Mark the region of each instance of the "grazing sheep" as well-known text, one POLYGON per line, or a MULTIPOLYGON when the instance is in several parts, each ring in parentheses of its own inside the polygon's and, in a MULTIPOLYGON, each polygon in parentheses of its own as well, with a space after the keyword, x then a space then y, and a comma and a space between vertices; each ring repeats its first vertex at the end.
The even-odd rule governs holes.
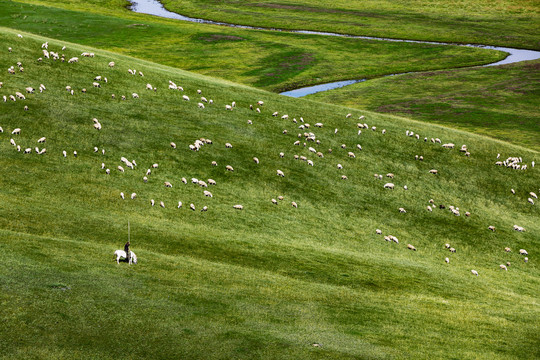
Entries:
POLYGON ((393 173, 389 173, 385 175, 387 176, 386 177, 393 179, 394 178, 394 174, 393 173))
POLYGON ((187 179, 184 177, 182 177, 181 181, 185 184, 187 184, 187 179))
POLYGON ((348 157, 355 158, 355 154, 352 152, 348 152, 348 157))
POLYGON ((212 179, 208 179, 208 184, 211 185, 216 185, 216 181, 212 179))
POLYGON ((232 166, 228 165, 226 167, 227 172, 228 171, 229 171, 233 172, 234 170, 232 166))
POLYGON ((257 157, 253 157, 253 161, 257 164, 259 164, 259 159, 257 157))
POLYGON ((206 190, 203 191, 203 192, 206 197, 210 197, 211 198, 213 197, 212 193, 206 190))
POLYGON ((152 166, 152 168, 158 168, 159 165, 156 163, 155 162, 152 166))
POLYGON ((123 192, 122 191, 120 194, 120 196, 124 201, 125 197, 123 192))
POLYGON ((533 206, 534 204, 534 200, 532 198, 528 198, 528 202, 532 204, 533 206))
POLYGON ((457 252, 456 251, 456 249, 452 247, 451 246, 448 250, 453 253, 457 252))
POLYGON ((174 142, 170 142, 170 146, 174 149, 176 149, 177 146, 176 145, 174 142))
POLYGON ((46 137, 42 137, 36 142, 40 143, 44 143, 46 141, 46 137))
POLYGON ((160 201, 160 206, 163 208, 165 208, 165 205, 163 201, 160 201))
POLYGON ((277 205, 278 203, 276 199, 272 198, 271 201, 273 204, 277 205))
POLYGON ((284 197, 282 196, 278 196, 278 200, 282 201, 283 199, 284 201, 284 197))
POLYGON ((449 263, 449 259, 447 256, 445 259, 446 264, 447 263, 449 263))
POLYGON ((479 275, 477 271, 473 269, 472 271, 471 269, 471 273, 474 275, 478 276, 479 275))
POLYGON ((21 129, 19 128, 17 128, 12 131, 12 135, 20 135, 21 131, 21 129))
POLYGON ((225 144, 226 148, 232 148, 233 146, 229 143, 227 143, 225 144))
POLYGON ((406 213, 406 210, 403 208, 399 208, 399 212, 402 213, 406 213))
POLYGON ((136 198, 137 194, 136 193, 132 193, 131 195, 131 199, 134 200, 136 198))
POLYGON ((292 203, 291 201, 291 206, 295 208, 299 208, 298 207, 297 203, 293 201, 292 203))
POLYGON ((139 97, 140 96, 136 93, 132 93, 132 97, 135 99, 138 99, 139 97))
POLYGON ((106 169, 106 174, 109 175, 110 173, 110 169, 106 169))
POLYGON ((493 232, 495 232, 495 227, 493 226, 488 226, 488 229, 492 231, 493 232))
POLYGON ((190 100, 188 96, 186 95, 184 95, 182 96, 183 100, 188 101, 190 100))
POLYGON ((385 187, 383 188, 394 189, 394 184, 392 183, 387 183, 383 186, 385 187))
POLYGON ((430 172, 428 173, 434 174, 438 174, 438 170, 433 169, 428 171, 430 172))
POLYGON ((100 88, 101 86, 99 83, 95 82, 93 82, 93 87, 100 88))
POLYGON ((284 171, 282 171, 278 169, 277 171, 277 175, 281 177, 284 177, 285 176, 283 172, 284 171))
POLYGON ((376 229, 376 234, 378 235, 382 235, 382 230, 378 229, 376 229))
POLYGON ((74 157, 77 157, 78 156, 77 151, 74 151, 73 153, 74 157))
POLYGON ((507 267, 503 264, 499 265, 500 269, 507 271, 507 267))
POLYGON ((201 210, 201 212, 206 212, 208 209, 207 205, 206 207, 205 205, 201 210))
POLYGON ((237 210, 243 210, 243 205, 234 205, 233 208, 237 210))
POLYGON ((125 172, 124 168, 122 166, 118 166, 117 168, 120 172, 124 173, 122 172, 125 172))
POLYGON ((407 248, 414 251, 418 251, 417 250, 413 245, 409 244, 408 243, 407 248))
POLYGON ((225 109, 228 110, 232 111, 233 109, 234 108, 230 105, 225 105, 225 109))
POLYGON ((528 252, 526 250, 522 249, 520 249, 519 252, 520 255, 528 255, 528 252))
POLYGON ((432 212, 433 211, 431 207, 431 206, 428 205, 427 207, 427 211, 432 212))
POLYGON ((345 175, 342 175, 341 178, 342 180, 346 180, 349 178, 345 175))
POLYGON ((528 257, 525 257, 524 260, 525 263, 529 262, 528 261, 528 257))
POLYGON ((279 155, 280 158, 283 158, 284 157, 284 153, 282 152, 280 152, 279 155))
POLYGON ((529 195, 534 198, 537 199, 538 199, 538 197, 534 192, 530 192, 529 195))
POLYGON ((172 188, 172 184, 169 182, 165 181, 164 184, 164 186, 168 188, 172 188))
POLYGON ((513 228, 516 231, 520 232, 524 232, 526 230, 522 227, 517 225, 514 225, 513 228))

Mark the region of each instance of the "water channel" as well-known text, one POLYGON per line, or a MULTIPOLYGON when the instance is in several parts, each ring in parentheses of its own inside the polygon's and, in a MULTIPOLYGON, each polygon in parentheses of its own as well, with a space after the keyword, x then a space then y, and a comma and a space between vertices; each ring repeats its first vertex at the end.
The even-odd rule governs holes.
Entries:
MULTIPOLYGON (((540 51, 474 44, 459 44, 438 42, 372 37, 305 30, 290 30, 275 28, 267 28, 221 22, 184 16, 180 14, 169 11, 157 0, 129 0, 131 3, 130 9, 135 12, 184 21, 246 29, 286 32, 312 35, 341 37, 370 40, 414 43, 440 45, 472 47, 502 51, 508 54, 505 59, 481 66, 493 66, 514 63, 527 60, 535 60, 540 58, 540 51)), ((292 90, 280 93, 283 95, 293 97, 301 97, 320 92, 334 89, 360 82, 366 81, 366 79, 354 79, 321 84, 292 90)), ((393 76, 402 74, 391 74, 385 76, 393 76)))

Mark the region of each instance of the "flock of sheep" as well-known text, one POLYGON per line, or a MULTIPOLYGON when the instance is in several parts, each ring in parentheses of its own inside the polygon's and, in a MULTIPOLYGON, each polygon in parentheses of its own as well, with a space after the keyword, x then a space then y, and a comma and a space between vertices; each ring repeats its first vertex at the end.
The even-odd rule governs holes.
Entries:
MULTIPOLYGON (((319 159, 325 158, 324 152, 331 154, 333 149, 321 150, 315 148, 322 143, 309 123, 305 122, 302 117, 290 119, 289 114, 282 114, 280 118, 299 129, 295 140, 291 142, 291 152, 305 148, 316 157, 311 159, 299 153, 290 155, 282 151, 274 155, 283 158, 287 156, 313 167, 319 159)), ((111 175, 111 168, 115 168, 120 174, 130 170, 141 176, 141 181, 147 183, 150 176, 159 170, 158 162, 151 164, 146 170, 137 171, 138 166, 136 160, 129 160, 124 156, 119 156, 119 162, 109 167, 102 161, 100 166, 104 175, 111 175)), ((220 145, 214 145, 212 139, 200 138, 184 146, 178 146, 173 140, 167 145, 170 151, 200 151, 206 146, 222 146, 234 152, 234 145, 228 142, 220 145)), ((34 152, 40 155, 47 153, 45 148, 21 146, 15 139, 24 131, 20 128, 15 128, 10 131, 13 136, 9 141, 17 151, 27 154, 34 152)), ((410 130, 405 130, 405 136, 428 143, 437 144, 450 151, 456 147, 454 143, 442 143, 441 139, 423 137, 410 130)), ((212 199, 215 195, 207 189, 211 186, 216 186, 217 182, 210 178, 203 180, 192 177, 190 183, 200 187, 205 198, 212 199)), ((44 56, 37 59, 39 63, 47 60, 65 62, 66 56, 50 50, 47 42, 42 44, 41 52, 44 56)), ((360 116, 356 126, 358 136, 364 131, 385 136, 387 129, 377 130, 377 126, 370 126, 365 122, 365 116, 360 116)), ((498 161, 494 164, 514 169, 528 170, 521 157, 510 157, 503 161, 498 161)), ((110 81, 103 75, 94 75, 89 81, 94 88, 101 88, 110 81)), ((213 105, 214 101, 205 97, 200 89, 196 91, 201 100, 196 105, 202 111, 206 106, 213 105)), ((4 101, 25 101, 27 96, 18 91, 13 94, 3 96, 4 101)), ((89 122, 96 131, 107 131, 106 125, 96 118, 92 118, 89 122)), ((24 70, 21 61, 8 68, 8 76, 24 70)), ((356 155, 345 143, 340 146, 346 153, 346 158, 355 159, 356 155)), ((184 88, 169 80, 167 91, 184 91, 184 88)), ((123 201, 128 197, 133 200, 139 198, 136 193, 120 192, 119 196, 123 201)), ((248 106, 252 110, 261 113, 265 103, 259 99, 255 106, 248 106)), ((144 77, 143 72, 129 68, 125 76, 135 76, 144 77)), ((396 176, 392 173, 374 175, 375 180, 382 180, 385 176, 392 181, 396 176)), ((448 210, 455 216, 460 216, 461 212, 458 206, 449 205, 448 210)), ((152 198, 147 200, 151 207, 158 203, 160 207, 165 208, 166 204, 152 198)), ((234 102, 223 106, 224 111, 234 111, 238 104, 234 102)), ((462 145, 458 151, 468 157, 472 155, 466 145, 462 145)), ((399 244, 398 238, 392 235, 386 235, 383 240, 399 244)), ((434 200, 429 199, 426 209, 431 213, 436 207, 434 200)), ((396 186, 393 182, 387 182, 382 187, 395 192, 396 186)), ((537 197, 536 193, 530 190, 528 202, 533 205, 537 197)), ((284 200, 284 195, 269 200, 272 204, 277 205, 284 200)), ((154 85, 147 83, 142 91, 158 91, 154 85)), ((163 188, 171 188, 176 185, 173 180, 163 182, 163 188)), ((275 176, 284 178, 287 174, 280 169, 275 169, 275 176)), ((244 210, 244 204, 231 204, 234 210, 244 210)), ((71 57, 67 62, 74 65, 79 62, 79 57, 71 57)), ((31 85, 25 88, 26 94, 35 94, 35 90, 31 85)), ((442 176, 437 169, 431 169, 428 173, 434 176, 442 176)), ((43 136, 35 140, 38 145, 46 142, 47 138, 43 136)), ((523 227, 514 224, 513 229, 518 232, 525 232, 523 227)), ((74 89, 68 84, 64 89, 74 96, 74 89)), ((94 53, 84 52, 81 57, 94 58, 94 53)), ((319 130, 325 126, 321 121, 312 126, 319 130)), ((363 151, 361 144, 355 144, 353 151, 363 151)), ((234 167, 228 163, 225 167, 226 171, 234 172, 234 167)), ((456 249, 447 244, 445 246, 450 253, 455 253, 456 249)), ((180 186, 186 185, 190 182, 182 176, 180 186)), ((200 207, 201 212, 209 211, 209 204, 200 207)), ((415 155, 415 161, 424 161, 423 155, 415 155)), ((39 89, 40 94, 48 89, 41 83, 39 89)), ((135 100, 141 97, 134 91, 130 96, 135 100)), ((190 103, 191 99, 186 95, 182 95, 182 100, 190 103)), ((519 249, 520 255, 528 256, 527 250, 519 249)), ((501 269, 508 270, 509 263, 499 265, 501 269)), ((182 209, 183 203, 179 200, 175 208, 182 209)), ((190 202, 189 209, 196 211, 196 205, 190 202)), ((411 244, 407 244, 408 249, 416 251, 416 247, 411 244)), ((260 164, 259 157, 253 157, 253 163, 260 164)), ((298 208, 297 202, 293 201, 289 204, 294 208, 298 208)), ((400 206, 399 213, 406 214, 407 210, 400 206)), ((336 166, 338 170, 343 170, 343 165, 339 162, 336 166)), ((279 117, 278 111, 271 113, 271 117, 279 117)), ((376 235, 384 235, 380 229, 375 230, 376 235)), ((116 64, 109 61, 108 66, 112 69, 116 64)), ((62 150, 62 156, 67 158, 67 150, 62 150)), ((347 175, 340 175, 341 180, 348 180, 347 175)), ((92 149, 94 153, 100 152, 97 146, 92 149)), ((290 132, 285 128, 281 133, 286 135, 290 132)), ((254 124, 252 120, 247 120, 247 126, 254 124)), ((407 184, 401 186, 404 191, 408 190, 407 184)), ((488 229, 495 232, 495 227, 489 225, 488 229)), ((121 95, 121 100, 127 100, 127 95, 121 95)), ((215 160, 209 166, 219 166, 215 160)), ((446 209, 445 205, 440 204, 438 209, 446 209)), ((116 94, 111 94, 110 99, 116 99, 116 94)), ((339 129, 335 128, 333 133, 338 135, 339 129)), ((534 161, 529 164, 532 169, 535 165, 534 161)), ((353 114, 347 114, 345 118, 351 118, 353 114)), ((472 216, 467 210, 465 217, 472 216)), ((450 259, 446 257, 444 262, 449 263, 450 259)), ((101 149, 101 154, 105 155, 105 149, 101 149)), ((73 156, 77 157, 77 151, 73 151, 73 156)), ((479 275, 473 268, 472 274, 479 275)), ((504 251, 511 252, 508 246, 504 251)), ((5 130, 0 127, 0 134, 5 130)), ((82 88, 81 92, 85 93, 86 89, 82 88)), ((4 85, 0 81, 0 89, 4 85)), ((515 195, 515 189, 510 190, 515 195)), ((11 46, 8 51, 13 52, 11 46)), ((524 261, 529 261, 525 256, 524 261)))

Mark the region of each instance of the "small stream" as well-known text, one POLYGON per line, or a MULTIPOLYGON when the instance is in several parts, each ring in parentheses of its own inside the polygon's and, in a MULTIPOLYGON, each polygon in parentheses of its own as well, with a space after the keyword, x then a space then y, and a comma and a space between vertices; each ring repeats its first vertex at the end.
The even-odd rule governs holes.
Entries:
MULTIPOLYGON (((502 51, 508 54, 505 59, 481 66, 493 66, 514 63, 529 60, 535 60, 540 58, 540 51, 483 45, 471 44, 459 44, 439 42, 397 39, 362 36, 304 30, 290 30, 275 28, 267 28, 212 21, 210 20, 188 17, 169 11, 157 0, 127 0, 131 2, 130 10, 135 12, 184 21, 206 24, 217 25, 245 29, 274 31, 313 35, 342 37, 358 39, 384 41, 414 43, 440 45, 471 47, 502 51)), ((305 87, 280 93, 283 95, 293 97, 301 97, 320 92, 334 89, 360 82, 366 81, 368 79, 357 79, 355 80, 347 80, 328 83, 305 87)), ((401 74, 391 74, 386 76, 402 75, 401 74)))

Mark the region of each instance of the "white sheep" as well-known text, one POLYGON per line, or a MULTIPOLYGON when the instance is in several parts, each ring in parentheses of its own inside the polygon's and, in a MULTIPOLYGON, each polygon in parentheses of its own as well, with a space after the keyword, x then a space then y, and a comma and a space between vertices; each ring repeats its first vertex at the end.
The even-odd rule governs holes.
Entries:
POLYGON ((212 179, 208 179, 208 184, 211 185, 216 185, 216 181, 212 179))
POLYGON ((21 131, 21 129, 19 128, 17 128, 12 131, 12 135, 20 135, 21 131))
POLYGON ((117 168, 120 172, 124 173, 122 172, 125 172, 124 168, 122 166, 118 166, 117 168))
POLYGON ((253 157, 253 161, 257 164, 259 164, 259 159, 257 157, 253 157))
POLYGON ((233 172, 234 170, 232 166, 228 165, 226 167, 227 172, 228 171, 229 171, 233 172))
POLYGON ((471 273, 474 275, 478 276, 479 275, 477 271, 473 269, 472 271, 471 269, 471 273))
POLYGON ((227 148, 232 148, 233 147, 230 143, 226 143, 225 146, 227 148))
POLYGON ((188 101, 190 100, 188 96, 186 95, 184 95, 182 96, 183 100, 188 101))
POLYGON ((182 206, 182 203, 183 202, 179 201, 177 207, 179 210, 182 206))
POLYGON ((414 251, 418 251, 417 250, 413 245, 409 244, 408 243, 407 248, 414 251))
POLYGON ((524 249, 520 249, 519 252, 520 255, 528 255, 528 252, 524 249))
POLYGON ((122 191, 120 194, 120 196, 124 201, 125 197, 123 192, 122 191))
POLYGON ((196 209, 194 204, 192 202, 190 205, 190 209, 193 211, 197 210, 196 209))
POLYGON ((166 181, 164 182, 164 186, 168 188, 172 188, 172 184, 170 182, 166 181))
POLYGON ((355 154, 352 152, 348 152, 348 156, 352 158, 355 158, 355 154))
POLYGON ((291 206, 295 208, 298 208, 298 204, 297 203, 293 201, 292 203, 291 201, 291 206))
POLYGON ((233 208, 237 210, 243 210, 243 205, 234 205, 233 208))
POLYGON ((501 268, 499 269, 503 270, 508 271, 506 265, 502 264, 498 266, 501 268))
POLYGON ((394 184, 392 183, 387 183, 383 186, 385 187, 383 188, 394 189, 394 184))
POLYGON ((203 191, 203 192, 206 197, 208 197, 212 198, 213 196, 211 192, 206 190, 203 191))
POLYGON ((277 173, 278 176, 283 177, 285 176, 283 172, 284 171, 282 171, 278 169, 276 173, 277 173))

